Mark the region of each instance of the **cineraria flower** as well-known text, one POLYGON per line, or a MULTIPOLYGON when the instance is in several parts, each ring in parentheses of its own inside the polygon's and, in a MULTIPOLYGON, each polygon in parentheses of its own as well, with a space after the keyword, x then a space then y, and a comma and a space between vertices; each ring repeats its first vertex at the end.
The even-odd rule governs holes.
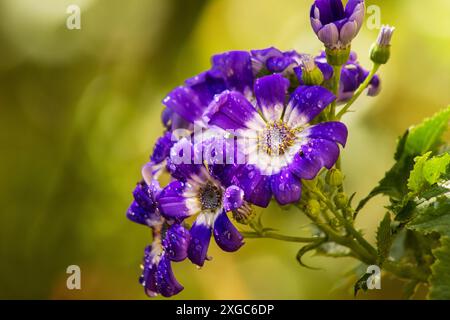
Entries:
POLYGON ((245 200, 263 207, 267 206, 272 196, 282 205, 299 201, 301 194, 301 179, 313 179, 322 167, 331 168, 339 157, 339 148, 337 144, 345 145, 347 137, 347 130, 344 124, 339 122, 327 122, 310 126, 311 121, 336 98, 331 92, 321 86, 300 86, 292 94, 288 103, 285 103, 289 81, 280 75, 271 75, 257 79, 254 88, 257 103, 256 107, 239 92, 229 91, 222 93, 205 113, 204 118, 210 124, 226 130, 234 129, 242 139, 238 139, 238 151, 244 153, 248 161, 242 165, 238 164, 225 171, 222 179, 228 184, 234 183, 244 190, 245 200))
POLYGON ((181 261, 185 259, 187 255, 187 250, 190 237, 188 232, 182 225, 168 221, 161 216, 157 203, 157 199, 161 191, 158 182, 154 180, 148 185, 144 180, 138 183, 133 193, 134 200, 127 212, 127 217, 132 221, 150 227, 152 231, 153 239, 152 244, 145 249, 145 254, 143 262, 143 271, 139 282, 144 286, 146 294, 150 296, 154 296, 158 294, 168 297, 180 292, 183 288, 177 281, 172 271, 171 265, 171 261, 181 261))
POLYGON ((159 197, 159 207, 163 216, 176 221, 182 221, 191 216, 197 215, 196 219, 190 230, 191 239, 188 250, 188 258, 198 266, 202 266, 207 258, 207 252, 212 232, 219 247, 224 251, 231 252, 238 250, 243 244, 243 238, 227 217, 227 212, 236 209, 243 204, 243 191, 236 186, 225 187, 217 177, 213 176, 203 164, 194 164, 192 157, 194 153, 194 146, 184 137, 172 147, 169 162, 167 166, 173 177, 179 179, 172 182, 163 189, 159 197), (181 164, 178 157, 183 157, 186 155, 185 161, 181 164))
POLYGON ((332 49, 343 49, 348 47, 359 31, 363 22, 365 11, 364 0, 349 0, 345 8, 345 10, 341 0, 315 0, 315 1, 311 8, 310 15, 311 24, 314 31, 317 35, 320 41, 324 43, 327 48, 332 49))
MULTIPOLYGON (((352 51, 347 62, 342 67, 339 90, 337 100, 338 103, 342 103, 348 101, 353 95, 353 94, 364 81, 370 72, 362 67, 357 60, 357 54, 352 51)), ((333 75, 333 67, 327 63, 326 54, 323 50, 320 55, 316 56, 314 60, 319 69, 323 72, 325 82, 331 79, 333 75)), ((372 78, 368 90, 368 96, 376 96, 380 90, 380 80, 378 75, 376 75, 372 78)), ((301 84, 302 73, 300 68, 294 68, 294 69, 301 84)))

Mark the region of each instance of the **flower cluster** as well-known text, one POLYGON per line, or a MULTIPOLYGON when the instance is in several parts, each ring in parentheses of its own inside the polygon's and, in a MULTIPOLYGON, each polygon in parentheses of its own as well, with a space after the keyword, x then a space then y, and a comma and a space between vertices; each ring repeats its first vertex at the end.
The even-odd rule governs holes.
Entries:
MULTIPOLYGON (((236 222, 246 224, 252 220, 252 206, 267 207, 272 199, 281 205, 297 203, 302 196, 302 180, 313 180, 323 168, 331 169, 339 158, 340 146, 345 146, 347 139, 347 129, 345 125, 322 112, 332 104, 348 101, 370 73, 357 63, 356 53, 351 53, 341 70, 339 90, 332 93, 330 84, 336 69, 330 65, 324 52, 315 57, 293 51, 284 52, 272 47, 260 50, 227 52, 213 56, 211 68, 185 81, 183 85, 172 90, 163 100, 165 107, 161 118, 166 130, 156 143, 149 162, 142 169, 143 180, 139 182, 134 192, 134 201, 128 211, 128 218, 135 222, 149 226, 153 233, 153 244, 146 248, 141 282, 147 294, 169 296, 176 294, 183 289, 172 274, 171 263, 188 259, 197 266, 202 266, 209 259, 208 252, 211 236, 222 250, 233 253, 243 245, 243 237, 227 215, 231 211, 236 222), (171 181, 161 189, 158 180, 161 173, 169 174, 171 181)), ((333 29, 340 30, 339 43, 346 44, 359 30, 362 19, 360 15, 364 1, 350 1, 346 9, 332 5, 336 1, 316 1, 312 11, 312 26, 327 43, 334 39, 333 29)), ((376 75, 370 82, 369 95, 375 95, 379 89, 379 80, 376 75)))

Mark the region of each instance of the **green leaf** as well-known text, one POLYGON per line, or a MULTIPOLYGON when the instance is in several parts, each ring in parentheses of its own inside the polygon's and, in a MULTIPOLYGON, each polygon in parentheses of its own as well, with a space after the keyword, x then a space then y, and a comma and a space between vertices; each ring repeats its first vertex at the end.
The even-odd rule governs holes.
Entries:
POLYGON ((433 255, 435 256, 436 260, 431 268, 432 274, 430 280, 430 284, 429 299, 446 300, 450 300, 450 237, 445 236, 440 239, 441 246, 433 250, 433 255))
MULTIPOLYGON (((414 158, 430 151, 436 152, 441 142, 442 136, 448 127, 450 119, 450 106, 449 106, 406 132, 398 141, 395 157, 396 162, 379 183, 365 198, 361 200, 355 212, 355 216, 370 199, 377 195, 382 194, 389 196, 391 200, 402 201, 403 197, 408 194, 407 184, 411 171, 414 166, 414 158)), ((431 175, 429 178, 432 179, 431 175)))
POLYGON ((385 215, 378 228, 376 238, 377 242, 378 254, 379 263, 381 266, 386 258, 388 258, 392 242, 391 221, 390 213, 388 211, 385 215))
POLYGON ((439 197, 435 200, 430 200, 430 203, 422 204, 420 208, 418 208, 414 219, 407 224, 407 228, 420 232, 424 234, 429 234, 433 232, 439 233, 442 236, 450 236, 450 198, 445 195, 439 197))
POLYGON ((441 138, 447 129, 450 119, 450 106, 447 107, 431 117, 426 119, 420 124, 411 129, 406 143, 404 152, 407 154, 421 155, 429 151, 435 151, 441 143, 441 138))
POLYGON ((412 171, 408 180, 408 187, 413 195, 417 195, 426 188, 433 185, 437 183, 446 172, 447 168, 450 163, 450 156, 448 153, 428 159, 432 152, 429 152, 425 154, 414 159, 415 163, 414 167, 412 171))
POLYGON ((428 152, 423 155, 415 158, 414 157, 414 161, 415 163, 413 169, 410 174, 407 185, 409 190, 410 190, 414 193, 418 193, 425 186, 426 182, 426 180, 424 176, 424 166, 432 152, 428 152))

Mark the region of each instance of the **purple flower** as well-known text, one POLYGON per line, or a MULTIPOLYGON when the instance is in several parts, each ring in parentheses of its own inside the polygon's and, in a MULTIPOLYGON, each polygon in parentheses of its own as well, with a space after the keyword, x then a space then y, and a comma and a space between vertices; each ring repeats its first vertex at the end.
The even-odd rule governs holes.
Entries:
POLYGON ((239 130, 239 136, 246 139, 238 140, 238 150, 246 156, 247 162, 242 165, 238 164, 223 172, 222 181, 233 183, 243 189, 246 201, 263 207, 267 206, 272 196, 282 205, 297 202, 301 196, 301 179, 313 179, 322 167, 331 168, 339 157, 339 148, 337 144, 345 145, 347 137, 347 130, 344 124, 337 122, 327 122, 310 126, 311 121, 336 98, 331 92, 321 86, 300 86, 292 93, 288 102, 286 100, 289 81, 280 75, 271 75, 257 79, 254 88, 256 99, 256 107, 240 93, 235 91, 227 91, 220 95, 205 114, 210 126, 214 125, 226 130, 232 129, 239 130))
POLYGON ((162 226, 153 228, 153 242, 151 246, 146 247, 143 262, 143 270, 139 280, 145 289, 145 293, 151 297, 161 294, 166 298, 179 293, 184 287, 177 281, 173 273, 171 265, 171 261, 181 261, 186 257, 189 238, 188 231, 180 225, 174 224, 168 228, 165 239, 161 241, 162 226))
POLYGON ((146 248, 143 263, 143 271, 139 282, 144 286, 146 295, 153 296, 159 294, 168 297, 180 292, 183 288, 176 280, 171 267, 171 261, 183 261, 187 256, 187 251, 190 239, 189 232, 180 224, 167 220, 161 215, 157 204, 161 189, 157 181, 153 180, 149 185, 144 181, 139 182, 133 192, 134 200, 127 212, 127 217, 132 221, 150 227, 153 237, 152 244, 146 248))
MULTIPOLYGON (((187 254, 189 259, 197 265, 202 266, 207 258, 207 252, 212 233, 217 243, 223 251, 232 252, 238 250, 243 244, 243 238, 227 217, 227 211, 233 210, 241 206, 243 202, 243 191, 236 186, 225 187, 203 164, 193 164, 194 146, 185 137, 172 147, 170 160, 167 166, 172 175, 178 179, 172 182, 163 189, 159 197, 159 207, 162 214, 165 218, 177 221, 182 221, 187 218, 196 215, 196 219, 190 230, 191 238, 187 254), (178 163, 176 159, 182 152, 193 152, 186 163, 178 163)), ((215 166, 211 164, 208 168, 215 166)))
POLYGON ((259 50, 252 50, 251 53, 252 64, 253 74, 256 76, 261 74, 284 73, 291 71, 292 67, 299 65, 301 57, 296 51, 289 51, 283 52, 273 47, 268 48, 259 50))
MULTIPOLYGON (((344 64, 341 73, 339 91, 337 101, 339 103, 344 103, 350 99, 358 88, 360 84, 364 82, 369 73, 369 71, 362 67, 357 60, 357 56, 355 52, 351 51, 349 60, 344 64)), ((326 55, 324 51, 314 59, 316 64, 322 72, 326 81, 330 80, 333 75, 333 67, 327 63, 326 55)), ((381 89, 379 76, 375 75, 371 81, 369 86, 368 93, 369 96, 376 96, 381 89)), ((295 69, 300 82, 301 80, 301 70, 295 69)))
POLYGON ((334 49, 340 49, 348 47, 348 46, 358 33, 362 25, 365 12, 364 0, 349 0, 345 8, 345 10, 341 0, 315 0, 315 1, 311 8, 310 17, 311 24, 314 31, 327 48, 334 49))

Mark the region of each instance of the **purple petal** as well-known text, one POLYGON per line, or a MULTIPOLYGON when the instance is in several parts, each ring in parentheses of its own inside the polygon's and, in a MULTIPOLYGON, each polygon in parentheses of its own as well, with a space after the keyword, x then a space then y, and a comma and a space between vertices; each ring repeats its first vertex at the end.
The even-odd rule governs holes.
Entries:
POLYGON ((244 95, 238 92, 232 91, 226 91, 216 98, 216 100, 209 107, 204 116, 204 120, 210 124, 208 125, 215 125, 223 129, 229 129, 252 128, 256 126, 263 126, 265 125, 264 121, 250 102, 246 99, 244 95))
POLYGON ((221 249, 228 252, 232 252, 236 251, 244 244, 242 235, 238 231, 228 218, 228 217, 224 210, 223 212, 219 214, 215 221, 214 226, 214 230, 213 234, 217 244, 221 249))
POLYGON ((284 116, 284 121, 288 123, 292 127, 297 127, 311 121, 331 103, 336 97, 328 90, 320 86, 299 86, 292 95, 284 116))
POLYGON ((337 45, 339 38, 339 32, 338 27, 333 23, 329 23, 331 24, 327 24, 322 28, 321 28, 317 34, 318 37, 326 46, 331 47, 337 45))
POLYGON ((224 202, 223 200, 225 210, 226 212, 237 209, 238 208, 243 205, 244 192, 242 189, 237 186, 233 185, 226 189, 224 196, 224 202))
POLYGON ((163 100, 163 104, 170 108, 177 113, 187 121, 194 123, 195 121, 200 119, 203 112, 206 107, 202 102, 198 96, 195 91, 188 87, 184 86, 180 86, 172 90, 163 100))
POLYGON ((192 215, 186 205, 186 199, 183 195, 184 190, 185 186, 183 182, 177 181, 173 181, 166 186, 161 192, 158 200, 161 213, 164 217, 178 221, 180 221, 192 215))
POLYGON ((358 31, 358 26, 356 22, 354 21, 349 21, 344 24, 340 30, 339 37, 340 40, 344 45, 350 43, 355 37, 358 31))
POLYGON ((241 165, 235 167, 233 174, 234 174, 232 182, 242 188, 244 192, 244 199, 249 202, 262 207, 267 207, 270 201, 272 194, 270 184, 270 176, 263 175, 261 172, 252 165, 241 165))
POLYGON ((306 155, 309 155, 309 157, 320 162, 321 167, 325 167, 329 169, 334 165, 337 160, 339 156, 339 148, 335 143, 325 139, 310 139, 306 144, 301 147, 301 151, 306 155))
POLYGON ((311 14, 313 14, 314 8, 318 8, 320 15, 320 20, 324 25, 341 19, 345 17, 345 13, 343 5, 341 0, 316 0, 311 10, 311 14))
POLYGON ((164 135, 157 140, 154 147, 153 152, 150 159, 154 164, 158 164, 162 162, 168 157, 170 152, 170 148, 172 147, 174 142, 172 140, 172 133, 167 131, 164 135))
POLYGON ((251 88, 253 85, 253 74, 250 54, 245 51, 231 51, 212 56, 212 62, 213 66, 210 72, 216 76, 221 75, 225 81, 227 88, 244 92, 247 88, 251 88))
POLYGON ((164 255, 163 255, 158 265, 156 274, 156 278, 157 290, 162 296, 166 297, 170 297, 177 294, 184 289, 182 285, 177 281, 173 273, 170 260, 164 255))
POLYGON ((194 175, 198 174, 203 166, 201 158, 199 154, 194 152, 194 148, 190 140, 184 138, 174 144, 170 151, 170 157, 167 161, 167 169, 173 177, 184 182, 194 175))
POLYGON ((200 214, 197 218, 190 230, 191 240, 189 244, 188 251, 188 258, 195 264, 202 267, 207 257, 207 253, 210 241, 211 235, 211 226, 205 223, 206 218, 204 214, 200 214))
POLYGON ((294 176, 289 169, 286 168, 271 177, 271 188, 275 198, 280 205, 285 205, 290 203, 294 203, 300 200, 301 194, 301 183, 298 177, 294 176))
POLYGON ((360 3, 364 4, 364 0, 349 0, 345 8, 345 14, 348 19, 354 12, 356 8, 360 3))
POLYGON ((196 92, 203 105, 206 106, 212 101, 215 95, 220 93, 227 89, 224 79, 220 77, 216 77, 209 71, 207 71, 185 81, 186 85, 196 92))
POLYGON ((375 75, 370 82, 368 93, 369 96, 377 96, 381 89, 380 80, 380 79, 378 75, 375 75))
POLYGON ((322 166, 322 162, 318 159, 312 158, 310 154, 304 154, 303 152, 295 155, 293 161, 289 166, 289 170, 295 174, 298 177, 302 179, 309 180, 313 179, 317 175, 320 170, 322 166))
POLYGON ((154 256, 151 254, 151 250, 152 246, 146 246, 145 251, 143 262, 144 267, 142 273, 140 277, 139 282, 144 286, 145 292, 148 296, 153 297, 158 294, 158 290, 156 282, 157 265, 153 260, 154 256))
POLYGON ((260 108, 264 116, 267 121, 275 121, 280 120, 283 112, 286 98, 287 90, 290 84, 289 80, 278 74, 267 76, 257 79, 255 83, 254 90, 257 101, 260 108))
POLYGON ((340 144, 343 146, 345 146, 347 139, 348 131, 345 125, 341 122, 326 122, 311 126, 307 129, 305 134, 310 138, 320 138, 329 140, 340 144))
POLYGON ((187 256, 187 251, 190 239, 189 231, 185 229, 181 224, 175 223, 169 227, 166 233, 165 237, 163 241, 163 245, 166 254, 169 259, 173 261, 180 261, 184 260, 187 256))

